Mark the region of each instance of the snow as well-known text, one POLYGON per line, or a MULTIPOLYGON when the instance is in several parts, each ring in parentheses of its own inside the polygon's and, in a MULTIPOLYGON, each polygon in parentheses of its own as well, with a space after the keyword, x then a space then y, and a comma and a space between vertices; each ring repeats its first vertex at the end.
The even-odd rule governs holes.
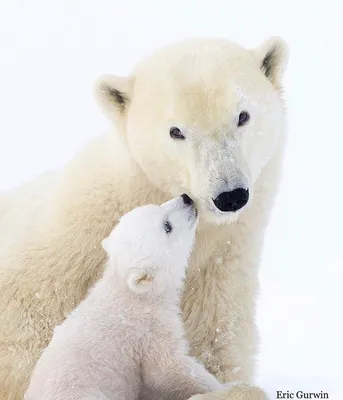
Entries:
POLYGON ((223 262, 223 258, 222 257, 218 257, 215 259, 215 263, 218 265, 221 265, 223 262))
POLYGON ((343 253, 341 226, 343 222, 343 191, 339 174, 342 170, 343 128, 342 109, 343 105, 342 6, 339 1, 311 2, 272 0, 243 0, 232 2, 225 0, 174 2, 126 0, 78 1, 13 0, 2 2, 0 17, 0 103, 1 107, 0 130, 0 190, 8 189, 29 179, 41 171, 60 166, 71 157, 83 143, 105 130, 108 124, 92 100, 92 82, 102 73, 126 74, 138 59, 160 45, 189 36, 225 36, 248 46, 255 46, 271 35, 280 35, 288 42, 291 50, 285 83, 290 135, 285 162, 284 177, 266 239, 261 270, 261 295, 258 305, 258 322, 261 334, 258 382, 268 390, 271 399, 275 399, 277 390, 327 391, 331 399, 343 399, 343 369, 340 362, 343 355, 342 303, 343 253))

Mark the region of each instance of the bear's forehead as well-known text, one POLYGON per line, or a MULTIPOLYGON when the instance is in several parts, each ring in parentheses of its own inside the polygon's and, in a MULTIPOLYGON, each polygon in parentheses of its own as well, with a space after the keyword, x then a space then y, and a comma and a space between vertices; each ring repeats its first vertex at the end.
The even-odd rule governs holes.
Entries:
POLYGON ((253 55, 253 53, 234 43, 226 40, 216 39, 191 39, 163 47, 140 62, 132 73, 139 81, 143 81, 152 86, 161 86, 170 84, 179 87, 188 87, 201 86, 218 89, 224 85, 229 79, 239 81, 243 81, 248 78, 247 73, 258 70, 258 62, 253 55))
POLYGON ((261 72, 259 64, 253 53, 229 41, 212 39, 195 39, 167 46, 157 51, 139 64, 134 72, 135 80, 134 101, 138 103, 150 104, 152 110, 166 120, 175 117, 189 127, 195 121, 205 129, 213 129, 215 125, 222 126, 226 121, 230 121, 242 108, 258 104, 269 103, 268 94, 273 90, 270 84, 261 72))

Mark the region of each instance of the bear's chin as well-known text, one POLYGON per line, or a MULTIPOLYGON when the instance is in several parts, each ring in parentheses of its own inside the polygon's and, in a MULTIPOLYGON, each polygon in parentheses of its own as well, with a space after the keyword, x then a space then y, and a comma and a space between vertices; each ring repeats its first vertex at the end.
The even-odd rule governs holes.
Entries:
POLYGON ((211 209, 207 209, 203 207, 200 207, 199 212, 199 220, 204 222, 207 223, 218 225, 220 225, 236 223, 238 219, 240 214, 246 207, 244 207, 240 210, 236 212, 225 212, 225 213, 215 209, 215 208, 211 209))

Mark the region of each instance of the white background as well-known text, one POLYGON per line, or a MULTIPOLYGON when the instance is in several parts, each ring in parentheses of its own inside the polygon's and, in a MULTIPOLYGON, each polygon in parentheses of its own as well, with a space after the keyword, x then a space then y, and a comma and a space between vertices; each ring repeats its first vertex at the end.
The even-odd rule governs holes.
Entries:
POLYGON ((169 42, 191 36, 220 36, 229 38, 248 47, 256 46, 270 35, 281 35, 290 45, 290 60, 285 79, 286 96, 289 118, 289 136, 283 181, 268 233, 261 270, 262 291, 259 305, 258 320, 262 337, 258 380, 269 392, 272 399, 276 398, 275 390, 329 391, 330 399, 343 399, 343 327, 343 296, 342 292, 343 266, 343 206, 342 174, 343 159, 343 8, 338 1, 215 0, 208 1, 70 0, 0 0, 0 190, 8 189, 25 181, 43 170, 61 166, 88 140, 106 129, 107 123, 92 99, 92 82, 102 73, 127 74, 137 60, 157 47, 169 42))

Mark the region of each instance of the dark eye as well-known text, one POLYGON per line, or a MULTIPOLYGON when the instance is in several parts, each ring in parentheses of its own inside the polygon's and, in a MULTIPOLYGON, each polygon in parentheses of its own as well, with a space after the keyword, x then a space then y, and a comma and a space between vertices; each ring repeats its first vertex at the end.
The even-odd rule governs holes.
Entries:
POLYGON ((164 229, 167 234, 169 234, 172 230, 173 229, 172 226, 169 221, 165 221, 164 224, 164 229))
POLYGON ((170 134, 171 138, 176 139, 184 140, 185 138, 186 137, 182 134, 180 129, 176 127, 172 127, 171 129, 170 127, 170 134))
POLYGON ((249 113, 244 111, 243 113, 242 111, 239 115, 238 125, 239 127, 244 125, 249 121, 250 117, 249 113))

